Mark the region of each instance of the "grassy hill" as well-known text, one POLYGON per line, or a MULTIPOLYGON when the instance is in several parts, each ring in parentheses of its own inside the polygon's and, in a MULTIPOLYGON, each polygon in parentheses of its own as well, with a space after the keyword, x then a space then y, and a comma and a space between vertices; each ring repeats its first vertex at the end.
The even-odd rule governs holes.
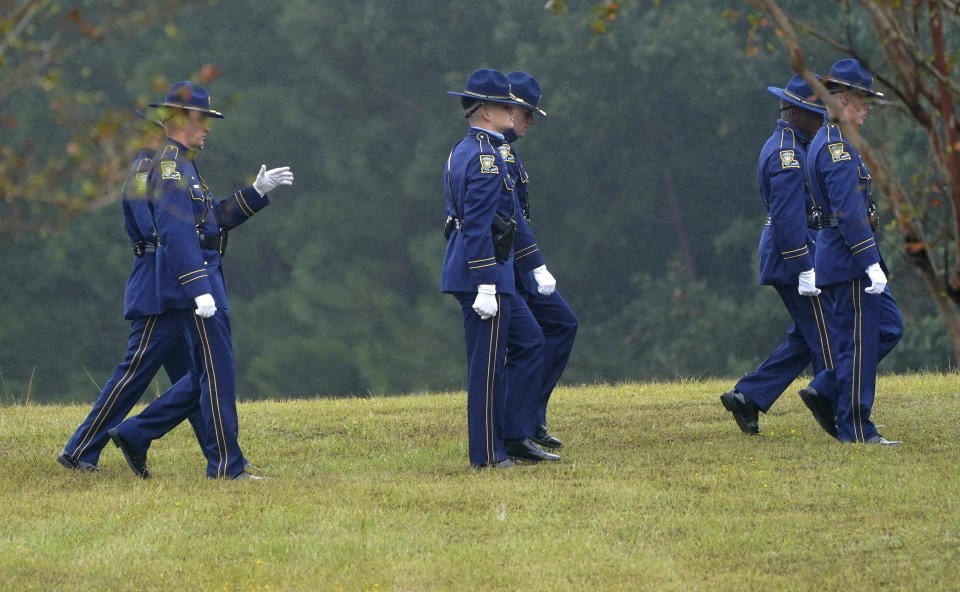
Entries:
POLYGON ((385 398, 263 401, 240 404, 241 446, 268 481, 223 482, 205 479, 199 447, 186 425, 156 443, 150 451, 151 480, 138 481, 112 443, 104 450, 97 475, 67 471, 54 460, 87 407, 16 405, 0 408, 0 590, 368 590, 934 590, 957 589, 955 570, 960 563, 960 476, 957 420, 960 416, 957 375, 881 376, 874 416, 885 436, 906 442, 896 449, 834 443, 814 423, 792 388, 761 421, 762 436, 742 435, 717 398, 732 382, 708 381, 584 386, 558 389, 552 402, 551 430, 564 440, 561 463, 494 471, 468 469, 464 392, 385 398))

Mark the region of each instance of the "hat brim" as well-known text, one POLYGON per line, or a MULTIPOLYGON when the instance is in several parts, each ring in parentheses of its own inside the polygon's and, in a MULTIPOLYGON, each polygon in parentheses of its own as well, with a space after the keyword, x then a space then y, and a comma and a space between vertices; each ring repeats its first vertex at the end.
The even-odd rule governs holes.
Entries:
POLYGON ((494 102, 517 105, 528 106, 522 100, 512 97, 490 96, 467 92, 447 91, 447 94, 461 96, 487 102, 494 102))
POLYGON ((767 87, 768 92, 792 104, 809 111, 823 115, 826 114, 826 109, 823 107, 811 102, 805 100, 795 95, 789 94, 785 89, 776 87, 767 87))
POLYGON ((858 85, 837 79, 832 79, 828 77, 823 80, 825 85, 834 85, 857 91, 863 94, 876 98, 884 98, 884 93, 877 91, 858 85))
POLYGON ((223 114, 217 111, 183 104, 163 102, 165 103, 153 103, 149 104, 149 107, 156 108, 161 108, 165 107, 196 111, 207 114, 212 117, 222 119, 226 117, 223 114))
POLYGON ((522 99, 519 99, 520 103, 520 106, 524 107, 532 111, 537 113, 544 118, 547 118, 547 113, 542 109, 522 99))

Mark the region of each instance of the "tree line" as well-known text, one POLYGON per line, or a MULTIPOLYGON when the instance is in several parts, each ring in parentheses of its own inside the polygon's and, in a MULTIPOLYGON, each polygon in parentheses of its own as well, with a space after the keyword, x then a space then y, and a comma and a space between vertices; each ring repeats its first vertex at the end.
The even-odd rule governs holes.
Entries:
MULTIPOLYGON (((469 73, 479 67, 529 71, 541 82, 547 114, 515 147, 531 176, 532 225, 560 289, 581 320, 565 382, 739 375, 748 371, 779 341, 788 321, 774 293, 756 286, 756 245, 765 214, 756 191, 756 156, 777 119, 777 101, 764 89, 783 85, 793 72, 772 31, 750 21, 750 7, 731 15, 727 2, 623 3, 600 35, 592 25, 601 13, 498 0, 482 15, 468 1, 323 3, 291 0, 269 6, 250 0, 191 4, 103 32, 50 65, 54 70, 3 98, 2 152, 0 221, 27 214, 40 225, 3 228, 0 264, 0 400, 91 400, 123 352, 122 290, 131 259, 117 202, 119 181, 136 152, 130 144, 132 111, 160 98, 169 83, 190 77, 205 84, 226 119, 215 124, 197 164, 212 190, 222 196, 251 181, 260 164, 293 166, 297 184, 233 235, 224 264, 231 297, 240 397, 339 396, 460 389, 464 382, 459 309, 438 289, 443 248, 442 163, 465 127, 456 102, 443 91, 461 89, 469 73), (16 157, 26 166, 61 159, 45 185, 14 185, 16 157), (57 208, 45 200, 55 179, 57 208), (71 162, 71 150, 83 151, 83 166, 71 162)), ((909 260, 897 229, 883 231, 882 238, 892 271, 891 286, 905 316, 906 336, 882 370, 952 369, 955 358, 942 318, 909 260)), ((900 109, 875 109, 866 136, 902 148, 888 152, 894 167, 931 170, 924 143, 900 109)), ((807 61, 823 71, 841 54, 836 48, 809 43, 807 61)), ((77 20, 36 20, 32 33, 37 43, 77 20)), ((117 15, 82 11, 77 17, 95 28, 117 15)), ((10 77, 17 47, 10 43, 0 78, 10 77)), ((118 8, 149 10, 146 4, 131 0, 118 8)))

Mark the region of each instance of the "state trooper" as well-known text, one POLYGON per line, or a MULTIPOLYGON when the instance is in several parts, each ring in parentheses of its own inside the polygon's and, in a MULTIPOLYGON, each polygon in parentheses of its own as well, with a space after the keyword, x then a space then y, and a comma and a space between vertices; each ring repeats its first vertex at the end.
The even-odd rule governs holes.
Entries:
POLYGON ((541 107, 542 91, 537 79, 524 72, 516 71, 506 74, 513 94, 523 102, 513 110, 513 128, 504 132, 507 142, 500 146, 501 153, 515 183, 515 191, 522 215, 518 217, 518 229, 515 241, 515 282, 517 295, 525 301, 538 326, 535 337, 544 339, 542 372, 538 375, 533 373, 535 367, 519 365, 512 355, 510 343, 507 348, 506 377, 507 392, 529 392, 535 394, 536 405, 532 441, 546 448, 561 448, 562 442, 548 432, 546 414, 549 399, 565 368, 571 353, 578 326, 577 318, 556 288, 556 280, 546 267, 537 241, 530 227, 529 176, 514 147, 516 140, 525 136, 534 122, 534 114, 546 118, 547 114, 541 107))
POLYGON ((514 184, 499 147, 504 143, 503 133, 511 128, 513 107, 521 103, 511 92, 506 76, 496 70, 480 69, 470 75, 463 91, 447 91, 452 95, 460 96, 464 116, 469 122, 468 134, 451 150, 442 175, 445 198, 447 244, 441 273, 441 290, 454 296, 461 305, 468 362, 468 446, 470 464, 475 467, 508 467, 514 464, 513 459, 534 462, 560 459, 536 447, 524 432, 505 439, 504 424, 506 417, 522 431, 530 422, 535 405, 532 393, 513 393, 507 398, 504 387, 504 361, 508 341, 515 345, 510 354, 519 365, 542 366, 542 341, 527 339, 536 323, 522 299, 515 296, 514 275, 514 246, 518 209, 514 184))
MULTIPOLYGON (((880 435, 870 416, 874 401, 877 365, 893 348, 902 336, 903 326, 899 311, 887 285, 887 270, 878 248, 876 206, 871 197, 871 176, 860 154, 845 137, 839 125, 827 121, 811 142, 806 168, 814 203, 822 212, 822 228, 818 233, 816 254, 817 284, 833 300, 835 324, 827 329, 836 353, 834 361, 838 387, 837 410, 837 438, 843 442, 859 442, 883 445, 898 445, 900 441, 889 441, 880 435)), ((833 64, 824 83, 838 102, 844 118, 858 131, 871 109, 870 101, 884 95, 873 89, 873 75, 855 59, 842 59, 833 64)))
POLYGON ((158 235, 156 281, 161 309, 178 317, 191 347, 192 369, 138 416, 130 417, 108 433, 121 450, 132 470, 143 479, 149 476, 145 458, 149 444, 199 408, 205 428, 204 450, 209 478, 252 479, 239 446, 235 393, 235 370, 227 296, 221 266, 229 232, 269 204, 268 192, 281 185, 291 185, 294 177, 288 166, 268 170, 262 165, 252 186, 244 187, 222 201, 215 198, 200 175, 194 159, 205 143, 211 117, 221 119, 225 116, 211 108, 209 92, 201 86, 185 81, 172 84, 163 102, 150 105, 158 110, 168 136, 158 151, 148 179, 148 197, 158 235))
POLYGON ((766 412, 806 367, 812 364, 815 376, 810 384, 799 392, 820 427, 836 438, 835 413, 836 385, 827 328, 832 322, 832 302, 816 288, 814 258, 817 227, 804 169, 809 141, 821 126, 826 109, 801 76, 793 75, 784 88, 768 87, 768 92, 780 98, 780 115, 774 131, 764 144, 758 160, 757 177, 761 200, 769 215, 759 242, 758 284, 771 286, 776 290, 792 320, 785 339, 760 366, 740 379, 734 387, 721 396, 721 401, 745 434, 758 434, 758 411, 766 412))
MULTIPOLYGON (((138 111, 142 148, 131 166, 121 190, 121 205, 126 232, 131 242, 133 253, 132 269, 126 284, 124 299, 124 318, 132 322, 125 358, 105 384, 87 417, 77 429, 57 459, 66 468, 97 472, 100 453, 109 439, 108 432, 123 420, 140 398, 162 365, 172 384, 186 374, 192 366, 188 344, 183 333, 182 323, 174 314, 160 309, 155 286, 155 271, 158 237, 146 199, 147 180, 154 155, 166 136, 162 124, 138 111)), ((205 437, 199 411, 188 418, 201 445, 205 437)))

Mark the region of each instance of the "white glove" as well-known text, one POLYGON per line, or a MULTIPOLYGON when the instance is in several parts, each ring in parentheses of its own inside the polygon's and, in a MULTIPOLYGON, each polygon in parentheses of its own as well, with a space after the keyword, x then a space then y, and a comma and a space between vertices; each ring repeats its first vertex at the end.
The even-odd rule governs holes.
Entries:
POLYGON ((497 301, 495 296, 496 292, 496 288, 495 284, 483 284, 478 286, 478 294, 472 307, 475 312, 480 316, 481 320, 486 320, 495 316, 498 311, 497 301))
POLYGON ((542 295, 548 296, 555 292, 556 286, 556 280, 548 270, 545 265, 539 267, 532 270, 533 275, 538 285, 538 292, 542 295))
POLYGON ((209 293, 206 293, 195 297, 196 310, 196 314, 202 318, 208 318, 214 315, 217 310, 213 296, 209 293))
POLYGON ((877 262, 868 266, 865 270, 871 282, 871 285, 864 289, 866 293, 877 295, 883 293, 887 283, 887 278, 877 262))
POLYGON ((254 189, 262 196, 281 185, 292 185, 294 180, 294 176, 289 166, 275 168, 268 171, 263 163, 253 184, 254 189))
POLYGON ((806 271, 800 272, 799 277, 798 291, 801 296, 806 296, 810 297, 814 296, 818 296, 822 291, 815 286, 815 269, 813 268, 806 271))

